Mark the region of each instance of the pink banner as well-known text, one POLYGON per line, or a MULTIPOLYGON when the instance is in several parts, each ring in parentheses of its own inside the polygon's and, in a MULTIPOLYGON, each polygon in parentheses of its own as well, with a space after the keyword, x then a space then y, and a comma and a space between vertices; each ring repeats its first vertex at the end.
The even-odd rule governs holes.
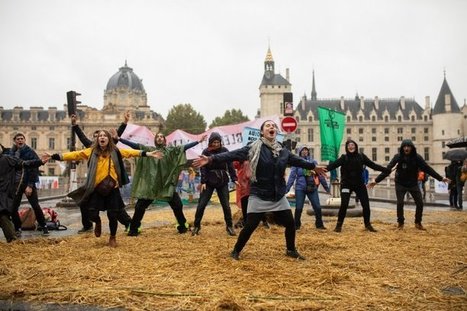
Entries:
MULTIPOLYGON (((268 120, 272 120, 280 127, 280 118, 277 116, 272 116, 257 119, 238 124, 215 127, 201 134, 197 135, 191 134, 181 130, 176 130, 166 137, 168 144, 176 146, 186 144, 193 141, 198 140, 205 134, 209 135, 213 132, 218 132, 221 136, 223 140, 223 145, 229 150, 234 150, 243 147, 243 140, 242 133, 244 128, 247 127, 259 129, 262 123, 268 120)), ((206 141, 186 151, 187 159, 193 159, 198 157, 207 146, 208 142, 206 141)))

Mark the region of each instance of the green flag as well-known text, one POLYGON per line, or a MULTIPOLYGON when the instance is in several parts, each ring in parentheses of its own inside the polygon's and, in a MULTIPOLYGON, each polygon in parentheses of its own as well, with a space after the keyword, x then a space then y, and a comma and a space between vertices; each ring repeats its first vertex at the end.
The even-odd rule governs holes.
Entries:
POLYGON ((326 108, 322 107, 318 107, 318 111, 320 126, 321 150, 321 160, 327 160, 334 161, 338 158, 338 154, 343 136, 345 124, 345 114, 326 108))

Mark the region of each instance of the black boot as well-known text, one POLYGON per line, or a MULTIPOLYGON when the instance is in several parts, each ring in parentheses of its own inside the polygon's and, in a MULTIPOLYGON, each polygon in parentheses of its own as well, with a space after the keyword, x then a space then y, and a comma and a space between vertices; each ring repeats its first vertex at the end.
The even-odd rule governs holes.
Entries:
POLYGON ((339 223, 339 221, 336 225, 335 230, 334 228, 334 232, 339 232, 339 234, 342 230, 342 223, 339 223))
POLYGON ((371 224, 367 224, 366 226, 365 224, 365 229, 370 232, 377 232, 377 230, 373 228, 371 224))
POLYGON ((229 236, 236 236, 236 234, 233 227, 232 226, 228 226, 227 225, 226 230, 229 236))
POLYGON ((199 235, 200 231, 201 228, 199 226, 195 226, 192 231, 192 236, 199 235))
POLYGON ((301 260, 305 260, 305 257, 304 257, 298 253, 299 252, 295 249, 293 250, 287 250, 286 252, 286 256, 301 260))
POLYGON ((239 260, 239 251, 238 253, 235 249, 230 253, 230 257, 236 260, 239 260))

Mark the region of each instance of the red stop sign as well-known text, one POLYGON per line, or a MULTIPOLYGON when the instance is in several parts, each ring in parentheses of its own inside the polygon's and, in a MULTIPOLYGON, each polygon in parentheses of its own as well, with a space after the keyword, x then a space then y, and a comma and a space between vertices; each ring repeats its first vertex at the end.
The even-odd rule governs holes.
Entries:
POLYGON ((298 123, 294 117, 284 117, 281 122, 281 126, 284 131, 288 133, 294 132, 297 128, 298 123))

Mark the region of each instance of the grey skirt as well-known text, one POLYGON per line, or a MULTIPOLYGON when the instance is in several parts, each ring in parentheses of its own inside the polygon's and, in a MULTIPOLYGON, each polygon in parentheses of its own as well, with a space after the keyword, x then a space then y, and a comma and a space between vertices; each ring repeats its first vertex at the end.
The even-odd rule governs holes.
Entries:
POLYGON ((250 195, 248 202, 247 213, 260 213, 273 212, 287 210, 291 209, 290 205, 286 197, 284 196, 278 201, 265 201, 254 195, 250 195))

